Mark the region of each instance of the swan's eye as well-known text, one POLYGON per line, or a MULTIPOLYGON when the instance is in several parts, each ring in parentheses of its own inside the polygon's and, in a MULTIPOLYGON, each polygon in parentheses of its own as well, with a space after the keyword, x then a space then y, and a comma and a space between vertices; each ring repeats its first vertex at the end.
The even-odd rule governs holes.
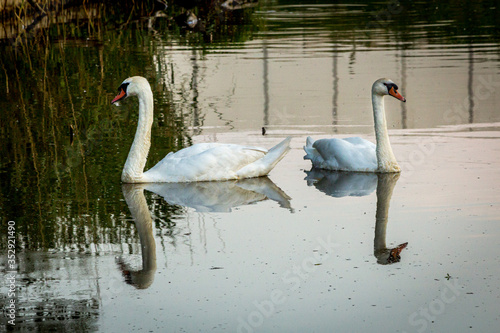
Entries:
POLYGON ((127 88, 129 84, 130 83, 122 83, 118 89, 118 92, 122 92, 120 91, 124 90, 122 91, 127 92, 127 88))
POLYGON ((398 86, 394 83, 384 83, 384 84, 387 88, 388 92, 389 91, 392 89, 390 88, 394 88, 395 92, 396 91, 398 90, 398 86))

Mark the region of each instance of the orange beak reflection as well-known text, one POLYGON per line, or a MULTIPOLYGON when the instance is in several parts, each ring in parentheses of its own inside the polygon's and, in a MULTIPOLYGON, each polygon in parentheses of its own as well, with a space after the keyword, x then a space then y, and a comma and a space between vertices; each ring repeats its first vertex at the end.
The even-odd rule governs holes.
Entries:
POLYGON ((387 260, 388 263, 392 263, 399 262, 401 259, 400 254, 403 249, 407 247, 408 243, 409 242, 407 242, 397 246, 397 247, 390 250, 390 254, 387 260))
POLYGON ((395 89, 393 86, 389 91, 389 94, 394 97, 403 102, 406 102, 406 99, 396 90, 395 89))
POLYGON ((125 96, 126 98, 126 94, 125 90, 121 89, 121 90, 117 96, 111 101, 111 105, 112 104, 124 98, 125 96))

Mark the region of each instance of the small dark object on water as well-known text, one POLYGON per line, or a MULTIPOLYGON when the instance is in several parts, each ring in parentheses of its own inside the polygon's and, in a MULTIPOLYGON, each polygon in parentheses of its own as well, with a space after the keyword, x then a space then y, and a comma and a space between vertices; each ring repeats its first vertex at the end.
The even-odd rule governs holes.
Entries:
POLYGON ((266 130, 265 127, 262 127, 262 135, 265 135, 266 134, 266 130))
POLYGON ((223 267, 213 266, 209 269, 212 270, 223 269, 223 267))

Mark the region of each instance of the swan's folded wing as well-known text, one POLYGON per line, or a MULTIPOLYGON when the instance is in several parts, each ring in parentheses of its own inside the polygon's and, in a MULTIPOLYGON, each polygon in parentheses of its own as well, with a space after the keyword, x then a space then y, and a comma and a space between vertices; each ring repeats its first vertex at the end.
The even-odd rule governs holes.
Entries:
POLYGON ((324 159, 323 165, 318 167, 333 170, 360 171, 368 171, 376 169, 377 163, 375 149, 376 146, 371 142, 358 137, 353 138, 337 139, 323 139, 315 141, 313 146, 324 159))
POLYGON ((226 144, 200 144, 203 146, 196 145, 182 150, 176 153, 167 155, 164 159, 143 175, 153 182, 182 182, 237 179, 236 172, 243 167, 261 158, 267 153, 266 149, 245 146, 226 144))
POLYGON ((193 145, 189 147, 184 148, 174 153, 169 153, 164 159, 164 160, 167 158, 171 159, 178 158, 185 158, 200 154, 208 150, 222 145, 219 143, 199 143, 193 145))
POLYGON ((316 151, 318 155, 313 161, 313 165, 318 167, 327 169, 336 170, 340 169, 341 167, 337 159, 337 155, 342 152, 345 148, 345 143, 340 139, 332 138, 334 139, 321 139, 314 142, 312 146, 316 151))
POLYGON ((376 150, 376 145, 372 142, 361 138, 359 137, 350 137, 348 138, 341 139, 348 142, 352 144, 358 148, 364 148, 376 150))

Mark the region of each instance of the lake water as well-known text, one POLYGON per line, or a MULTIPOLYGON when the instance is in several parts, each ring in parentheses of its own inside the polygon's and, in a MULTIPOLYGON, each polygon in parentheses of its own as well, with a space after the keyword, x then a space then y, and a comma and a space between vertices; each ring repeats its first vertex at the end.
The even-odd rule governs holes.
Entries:
POLYGON ((129 332, 382 332, 497 332, 499 324, 500 266, 500 44, 497 2, 492 1, 398 2, 346 2, 338 5, 324 2, 261 1, 254 6, 221 14, 219 9, 192 8, 200 23, 192 30, 179 23, 186 10, 172 4, 166 10, 136 18, 126 7, 114 11, 104 5, 90 6, 87 12, 96 14, 96 22, 69 13, 65 25, 52 23, 29 32, 27 41, 9 34, 0 46, 0 155, 1 274, 2 325, 11 330, 129 332), (122 185, 119 178, 137 125, 137 102, 131 98, 117 107, 109 104, 121 82, 130 75, 143 75, 150 81, 155 98, 155 121, 147 169, 169 152, 200 142, 220 142, 256 145, 268 148, 292 135, 291 151, 267 177, 236 182, 176 184, 122 185), (320 138, 358 136, 374 141, 370 88, 378 77, 391 77, 407 100, 406 104, 386 97, 387 120, 393 149, 403 171, 398 175, 336 173, 311 170, 310 160, 303 160, 306 137, 320 138), (10 267, 8 246, 15 243, 15 264, 10 267), (15 303, 15 326, 8 323, 11 303, 15 303), (400 245, 400 258, 388 256, 400 245))

